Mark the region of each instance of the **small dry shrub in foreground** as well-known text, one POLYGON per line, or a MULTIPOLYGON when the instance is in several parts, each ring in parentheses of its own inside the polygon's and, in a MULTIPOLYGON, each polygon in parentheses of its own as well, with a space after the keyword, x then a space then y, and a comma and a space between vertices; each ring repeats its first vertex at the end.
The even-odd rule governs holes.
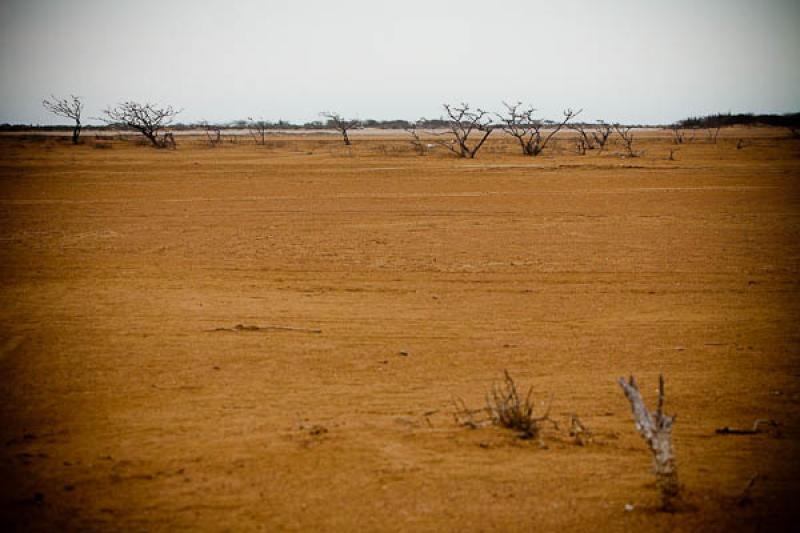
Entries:
POLYGON ((487 397, 487 410, 492 421, 496 425, 520 432, 521 438, 535 438, 539 436, 541 425, 544 421, 549 421, 550 404, 543 416, 537 418, 534 414, 534 406, 531 399, 532 393, 532 386, 528 391, 523 400, 518 391, 515 383, 508 371, 504 369, 504 380, 502 384, 494 384, 487 397))
POLYGON ((519 432, 520 438, 531 439, 539 437, 543 422, 548 421, 557 428, 557 424, 549 416, 550 406, 548 405, 545 412, 542 416, 536 416, 534 410, 534 403, 532 399, 532 387, 528 389, 527 393, 524 397, 520 395, 515 382, 507 370, 504 370, 504 379, 502 383, 493 385, 486 397, 486 406, 482 409, 472 410, 467 407, 462 400, 456 400, 456 419, 459 423, 472 428, 494 425, 513 430, 519 432), (487 418, 481 419, 475 418, 476 413, 485 413, 487 418))

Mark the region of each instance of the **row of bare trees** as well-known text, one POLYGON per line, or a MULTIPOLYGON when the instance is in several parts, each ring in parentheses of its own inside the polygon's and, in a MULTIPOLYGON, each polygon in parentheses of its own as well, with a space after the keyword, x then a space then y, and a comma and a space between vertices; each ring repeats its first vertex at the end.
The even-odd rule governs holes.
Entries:
MULTIPOLYGON (((434 137, 434 144, 444 147, 459 157, 474 158, 492 133, 499 129, 514 137, 518 142, 524 155, 535 156, 541 154, 553 137, 583 111, 568 109, 563 112, 563 118, 557 123, 534 117, 535 109, 519 102, 512 104, 504 103, 505 112, 501 114, 489 112, 479 108, 473 109, 466 102, 456 105, 444 104, 446 132, 430 132, 434 137)), ((104 110, 102 120, 108 124, 120 124, 138 131, 156 148, 176 147, 172 133, 163 131, 181 111, 172 107, 131 101, 126 101, 104 110)), ((613 128, 623 140, 629 155, 633 155, 631 128, 624 128, 618 125, 611 126, 602 122, 592 127, 580 124, 569 124, 570 128, 578 132, 580 136, 579 146, 583 153, 588 149, 604 149, 613 128)), ((72 95, 67 98, 52 97, 43 101, 44 107, 55 114, 75 121, 72 138, 74 145, 79 142, 83 104, 79 97, 72 95)), ((328 119, 328 125, 339 131, 345 145, 351 145, 349 131, 360 126, 359 120, 347 119, 335 112, 324 112, 320 115, 328 119)), ((264 144, 269 123, 261 119, 257 120, 251 117, 248 122, 248 130, 257 143, 264 144)), ((412 143, 421 154, 428 146, 421 141, 415 124, 406 130, 413 136, 412 143)), ((219 142, 220 130, 204 124, 210 143, 219 142)))
MULTIPOLYGON (((125 101, 103 111, 104 117, 98 118, 108 124, 120 124, 138 131, 154 146, 158 148, 175 147, 175 141, 172 133, 164 131, 181 111, 168 105, 164 106, 148 103, 141 103, 133 101, 125 101)), ((71 95, 67 97, 59 97, 53 96, 49 99, 44 99, 42 103, 45 108, 56 115, 73 120, 75 124, 73 128, 72 139, 73 144, 78 144, 82 127, 83 101, 79 96, 71 95)))
MULTIPOLYGON (((444 131, 428 131, 432 144, 423 141, 418 130, 424 119, 405 128, 412 137, 411 143, 416 151, 422 155, 432 146, 441 146, 461 158, 474 158, 494 131, 500 130, 515 138, 525 156, 539 156, 556 135, 565 128, 577 132, 576 152, 583 155, 589 150, 604 151, 612 133, 617 133, 628 157, 640 155, 633 147, 634 135, 631 127, 601 122, 595 124, 577 123, 573 120, 580 115, 583 110, 566 109, 558 122, 541 119, 535 116, 536 109, 519 101, 511 104, 503 102, 504 113, 494 113, 462 103, 457 105, 443 104, 445 114, 440 121, 445 125, 444 131)), ((110 125, 121 125, 138 131, 156 148, 176 147, 174 137, 166 129, 181 111, 170 106, 126 101, 104 110, 100 120, 110 125)), ((67 97, 52 97, 41 102, 45 108, 56 115, 73 120, 72 143, 78 145, 82 127, 83 100, 77 96, 71 95, 67 97)), ((363 125, 358 119, 348 119, 335 112, 321 112, 321 116, 327 119, 327 126, 336 129, 341 135, 345 145, 351 146, 350 131, 363 125)), ((267 121, 250 117, 247 123, 248 130, 258 144, 265 144, 267 132, 272 125, 267 121)), ((694 134, 687 139, 685 129, 677 123, 671 127, 674 143, 679 145, 694 139, 694 134)), ((203 122, 203 126, 212 146, 220 142, 220 128, 203 122)), ((708 130, 709 141, 715 144, 722 124, 715 123, 708 130)))
MULTIPOLYGON (((587 150, 598 149, 601 153, 605 148, 612 132, 618 133, 624 143, 627 155, 634 156, 638 154, 632 149, 633 137, 631 129, 615 124, 611 125, 604 122, 593 124, 573 123, 574 119, 581 114, 582 110, 565 109, 561 121, 555 122, 535 117, 536 109, 521 102, 511 103, 504 103, 504 113, 492 113, 479 108, 473 109, 466 103, 455 105, 444 104, 447 128, 444 132, 428 132, 434 139, 434 145, 442 146, 458 156, 465 158, 474 158, 490 135, 496 130, 500 130, 516 139, 523 154, 534 157, 540 155, 556 135, 566 127, 579 133, 578 151, 585 154, 587 150), (445 135, 445 141, 436 138, 445 135)), ((412 144, 419 153, 425 145, 418 132, 418 124, 416 123, 406 130, 412 135, 412 144)))

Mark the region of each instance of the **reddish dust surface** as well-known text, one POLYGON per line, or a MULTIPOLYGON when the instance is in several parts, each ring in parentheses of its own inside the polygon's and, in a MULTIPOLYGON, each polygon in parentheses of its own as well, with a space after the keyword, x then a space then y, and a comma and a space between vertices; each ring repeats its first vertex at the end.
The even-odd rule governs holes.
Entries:
POLYGON ((2 518, 6 527, 28 530, 307 530, 352 531, 715 530, 786 526, 797 519, 800 388, 800 289, 800 143, 777 130, 724 130, 716 145, 701 136, 674 153, 666 132, 638 133, 642 158, 623 158, 613 149, 578 157, 566 135, 555 149, 536 159, 518 155, 509 140, 492 139, 476 160, 461 160, 439 152, 417 157, 402 136, 357 136, 349 150, 331 136, 271 138, 264 147, 242 139, 214 148, 184 138, 176 151, 156 150, 125 140, 93 140, 75 148, 60 139, 0 138, 0 461, 2 518), (673 436, 686 506, 677 513, 661 513, 648 455, 616 378, 634 374, 652 404, 659 372, 667 379, 666 412, 678 415, 673 436), (540 441, 519 439, 507 429, 470 429, 454 421, 454 398, 476 409, 506 368, 522 387, 532 386, 538 407, 552 396, 552 416, 560 428, 546 427, 540 441), (716 435, 716 427, 750 427, 757 418, 778 422, 756 435, 716 435), (592 431, 593 439, 581 447, 567 433, 573 413, 592 431))

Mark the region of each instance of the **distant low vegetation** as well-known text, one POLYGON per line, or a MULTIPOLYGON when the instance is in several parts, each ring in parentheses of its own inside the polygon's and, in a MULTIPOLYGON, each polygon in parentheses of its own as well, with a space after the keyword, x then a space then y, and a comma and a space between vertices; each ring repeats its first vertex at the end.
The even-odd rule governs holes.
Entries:
MULTIPOLYGON (((368 119, 359 121, 360 127, 397 130, 403 130, 415 124, 420 128, 433 129, 442 129, 448 127, 448 121, 441 119, 424 119, 414 122, 400 119, 388 120, 379 120, 368 119)), ((170 129, 175 131, 190 130, 205 130, 209 125, 222 130, 241 129, 249 129, 253 124, 253 119, 237 120, 219 123, 210 123, 206 121, 188 123, 177 122, 170 125, 170 129)), ((258 124, 267 130, 302 130, 335 129, 329 120, 323 121, 319 120, 302 123, 293 123, 282 120, 275 121, 257 120, 258 124)), ((33 130, 46 131, 61 131, 70 130, 74 127, 70 125, 50 125, 1 123, 0 131, 7 132, 20 132, 33 130)), ((101 131, 119 129, 120 125, 86 125, 84 129, 101 131)))
POLYGON ((718 113, 703 116, 691 117, 678 121, 677 125, 683 128, 714 128, 739 125, 752 126, 766 126, 785 127, 797 131, 800 126, 800 113, 779 114, 727 113, 718 113))

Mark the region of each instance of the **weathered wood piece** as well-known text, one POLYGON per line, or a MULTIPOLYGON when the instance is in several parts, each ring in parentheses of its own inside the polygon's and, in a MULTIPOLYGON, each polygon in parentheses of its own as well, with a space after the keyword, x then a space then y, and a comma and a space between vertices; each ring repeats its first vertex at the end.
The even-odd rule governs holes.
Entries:
POLYGON ((637 430, 648 445, 653 456, 653 466, 656 477, 657 485, 662 495, 662 509, 667 510, 673 510, 675 501, 679 498, 680 487, 678 477, 676 460, 671 441, 673 427, 675 416, 669 416, 663 413, 664 396, 664 377, 659 375, 659 395, 657 408, 654 413, 648 410, 633 376, 626 382, 624 378, 619 378, 618 382, 622 388, 631 406, 637 430))

